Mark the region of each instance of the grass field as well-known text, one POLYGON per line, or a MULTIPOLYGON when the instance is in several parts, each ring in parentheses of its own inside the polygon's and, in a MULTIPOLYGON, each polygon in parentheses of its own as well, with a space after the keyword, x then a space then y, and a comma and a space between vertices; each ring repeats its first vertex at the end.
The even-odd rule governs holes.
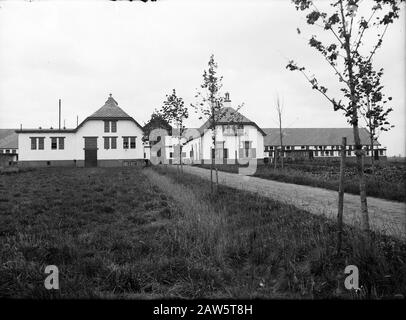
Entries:
MULTIPOLYGON (((284 168, 278 168, 275 170, 272 165, 259 165, 254 176, 262 178, 284 182, 317 187, 338 191, 339 179, 339 161, 310 161, 312 162, 292 163, 285 163, 284 168)), ((369 171, 370 165, 365 165, 366 172, 367 194, 369 196, 398 201, 406 202, 406 162, 399 161, 397 162, 389 161, 378 163, 374 175, 369 171)), ((345 192, 355 194, 359 194, 359 186, 356 168, 353 162, 346 163, 345 178, 345 192)), ((238 173, 238 166, 234 165, 224 165, 220 164, 216 166, 220 170, 234 173, 238 173)), ((206 168, 210 168, 210 164, 198 165, 197 166, 206 168)))
POLYGON ((334 254, 335 240, 335 227, 333 223, 322 218, 253 194, 221 187, 217 195, 211 195, 208 182, 197 177, 185 174, 177 176, 176 171, 163 167, 145 169, 133 168, 62 169, 48 168, 0 176, 0 297, 71 298, 154 298, 162 297, 207 298, 331 298, 393 297, 397 294, 406 295, 406 245, 390 238, 373 235, 373 248, 367 249, 352 228, 345 228, 343 251, 339 257, 334 254), (344 269, 350 263, 359 267, 361 284, 368 289, 356 295, 343 289, 344 269), (44 288, 44 267, 51 264, 57 265, 60 271, 60 291, 49 291, 44 288))

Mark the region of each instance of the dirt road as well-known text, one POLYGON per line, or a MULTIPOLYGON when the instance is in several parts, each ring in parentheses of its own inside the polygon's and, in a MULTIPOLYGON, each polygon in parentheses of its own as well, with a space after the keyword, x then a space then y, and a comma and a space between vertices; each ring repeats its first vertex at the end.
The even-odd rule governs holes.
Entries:
MULTIPOLYGON (((219 183, 234 188, 255 192, 262 195, 271 197, 273 199, 290 204, 314 214, 324 215, 332 219, 336 219, 337 211, 338 193, 335 191, 307 186, 286 183, 269 180, 219 171, 219 183)), ((368 204, 371 228, 385 234, 389 234, 401 239, 406 240, 406 203, 392 201, 369 197, 368 204)), ((357 226, 360 226, 360 221, 361 213, 359 196, 350 194, 345 194, 344 199, 344 223, 357 226)), ((210 180, 210 170, 197 167, 188 166, 184 166, 184 171, 210 180)))

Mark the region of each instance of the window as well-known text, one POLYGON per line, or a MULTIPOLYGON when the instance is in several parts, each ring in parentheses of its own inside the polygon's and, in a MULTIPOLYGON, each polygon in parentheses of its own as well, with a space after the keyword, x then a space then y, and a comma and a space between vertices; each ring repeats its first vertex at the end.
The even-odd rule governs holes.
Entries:
POLYGON ((136 137, 134 136, 123 136, 123 148, 126 149, 130 149, 128 148, 135 149, 136 147, 136 137))
POLYGON ((104 137, 104 149, 108 149, 110 148, 110 144, 109 141, 110 143, 110 138, 108 137, 104 137))
POLYGON ((144 151, 144 160, 146 157, 146 153, 144 151))
POLYGON ((111 132, 117 132, 117 121, 111 121, 111 132))
POLYGON ((136 137, 130 137, 130 147, 131 149, 135 149, 136 147, 136 137))
POLYGON ((269 150, 273 150, 273 146, 271 146, 270 145, 269 150))
MULTIPOLYGON (((55 150, 58 149, 63 150, 64 148, 64 137, 51 137, 51 150, 55 150)), ((39 139, 41 139, 40 137, 39 139)))
POLYGON ((123 137, 123 147, 124 149, 128 149, 129 147, 129 137, 123 137))
POLYGON ((30 137, 32 138, 30 138, 31 140, 31 150, 36 150, 37 148, 37 138, 30 137))
POLYGON ((8 149, 7 148, 6 153, 10 153, 10 150, 8 149))
POLYGON ((104 132, 110 132, 110 130, 109 121, 105 120, 104 123, 104 132))
POLYGON ((351 151, 348 151, 348 156, 351 156, 351 151))
POLYGON ((305 146, 301 146, 301 149, 305 149, 306 147, 305 146))
POLYGON ((111 137, 111 149, 117 149, 117 138, 115 137, 111 137))
POLYGON ((104 139, 104 149, 117 149, 117 137, 103 137, 104 139))
POLYGON ((64 149, 64 137, 59 137, 58 139, 59 149, 62 150, 64 149))
POLYGON ((57 148, 57 139, 56 137, 52 137, 51 140, 51 148, 52 150, 56 150, 57 148))
POLYGON ((13 148, 12 153, 15 154, 16 152, 15 148, 14 150, 13 148))
POLYGON ((380 155, 383 156, 384 154, 384 150, 380 150, 380 155))
POLYGON ((44 137, 40 137, 39 139, 38 137, 38 149, 40 150, 44 150, 44 142, 45 138, 44 137))
POLYGON ((226 149, 223 149, 223 158, 226 159, 228 158, 228 149, 224 148, 226 149))
POLYGON ((318 157, 316 156, 318 156, 318 151, 314 151, 314 156, 318 157))
POLYGON ((169 157, 172 158, 173 158, 173 152, 170 152, 169 157))

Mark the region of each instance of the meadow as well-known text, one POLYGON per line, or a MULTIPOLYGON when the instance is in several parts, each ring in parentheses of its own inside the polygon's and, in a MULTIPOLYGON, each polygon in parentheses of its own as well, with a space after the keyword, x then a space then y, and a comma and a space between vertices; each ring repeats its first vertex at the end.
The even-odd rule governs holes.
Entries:
MULTIPOLYGON (((283 169, 281 168, 279 162, 276 170, 272 164, 267 164, 259 165, 254 176, 266 179, 284 182, 323 188, 338 191, 340 166, 339 161, 316 161, 308 161, 286 162, 283 169)), ((365 171, 367 187, 367 195, 372 197, 405 202, 406 200, 406 162, 402 161, 394 162, 390 161, 382 162, 375 164, 375 171, 372 173, 370 164, 365 164, 365 171)), ((344 186, 345 192, 353 194, 359 194, 359 185, 356 167, 354 162, 346 162, 344 186)), ((238 165, 216 164, 218 170, 234 173, 238 172, 238 165)), ((196 165, 205 168, 210 168, 210 164, 196 165)))
POLYGON ((406 244, 391 238, 372 234, 372 245, 368 246, 359 235, 359 231, 346 226, 342 254, 335 254, 336 239, 334 222, 257 195, 220 186, 216 194, 211 194, 209 182, 192 175, 177 173, 173 167, 158 166, 151 168, 71 168, 48 168, 24 171, 0 176, 0 297, 39 298, 229 298, 356 298, 390 298, 406 296, 406 244), (361 292, 356 293, 343 288, 345 265, 356 264, 360 271, 361 292), (49 291, 44 288, 45 266, 53 264, 59 267, 60 290, 49 291))

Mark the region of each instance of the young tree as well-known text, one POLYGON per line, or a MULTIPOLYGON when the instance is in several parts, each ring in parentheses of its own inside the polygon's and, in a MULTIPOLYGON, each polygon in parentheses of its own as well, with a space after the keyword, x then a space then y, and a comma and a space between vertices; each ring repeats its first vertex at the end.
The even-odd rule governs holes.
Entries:
POLYGON ((374 173, 374 143, 378 138, 381 132, 390 130, 394 126, 389 124, 388 115, 394 110, 390 107, 387 107, 387 102, 393 99, 391 97, 385 98, 385 96, 382 92, 383 86, 381 83, 381 78, 383 74, 383 67, 377 72, 372 69, 372 64, 370 61, 366 61, 364 66, 360 66, 363 68, 362 76, 359 86, 360 84, 363 93, 364 93, 360 100, 360 113, 363 117, 368 128, 370 141, 371 163, 372 172, 374 173))
MULTIPOLYGON (((196 113, 200 113, 199 119, 204 119, 208 122, 207 130, 211 130, 212 136, 212 150, 216 151, 216 130, 217 122, 225 116, 227 116, 229 120, 237 120, 238 113, 231 114, 227 114, 227 110, 223 109, 224 98, 220 91, 222 87, 222 81, 223 77, 217 75, 217 70, 218 66, 214 59, 214 55, 211 55, 208 64, 208 69, 203 71, 203 82, 201 86, 202 91, 198 91, 194 97, 200 102, 191 105, 195 110, 196 113)), ((212 154, 211 157, 211 164, 210 168, 211 182, 211 192, 213 192, 213 170, 215 158, 212 154)), ((218 172, 216 166, 216 174, 217 188, 218 186, 218 172)), ((237 112, 243 105, 239 105, 236 109, 237 112)))
POLYGON ((166 100, 160 110, 160 113, 165 120, 174 125, 177 129, 177 135, 179 146, 179 155, 181 170, 183 172, 182 152, 183 146, 182 138, 185 130, 184 122, 189 116, 187 107, 184 106, 184 102, 182 98, 176 95, 176 91, 174 88, 171 95, 166 95, 166 100))
POLYGON ((311 0, 292 0, 298 10, 309 12, 306 17, 308 25, 315 25, 332 36, 332 42, 325 44, 314 35, 309 39, 309 45, 314 48, 321 54, 338 78, 342 95, 335 97, 330 96, 326 87, 321 85, 315 76, 309 76, 304 67, 298 66, 294 61, 290 61, 286 67, 290 70, 301 72, 314 89, 321 93, 332 105, 335 111, 342 111, 353 129, 357 167, 359 178, 362 219, 362 228, 365 232, 370 230, 366 193, 366 185, 362 158, 363 154, 359 131, 359 110, 361 106, 360 100, 366 93, 360 84, 365 71, 363 67, 366 62, 371 62, 377 50, 382 45, 383 39, 389 25, 399 17, 400 3, 405 0, 375 0, 370 8, 371 2, 361 3, 370 11, 367 19, 363 16, 356 18, 356 13, 362 0, 334 0, 331 4, 331 12, 321 12, 311 0), (371 29, 376 31, 376 41, 370 49, 364 41, 365 33, 372 33, 371 29))

